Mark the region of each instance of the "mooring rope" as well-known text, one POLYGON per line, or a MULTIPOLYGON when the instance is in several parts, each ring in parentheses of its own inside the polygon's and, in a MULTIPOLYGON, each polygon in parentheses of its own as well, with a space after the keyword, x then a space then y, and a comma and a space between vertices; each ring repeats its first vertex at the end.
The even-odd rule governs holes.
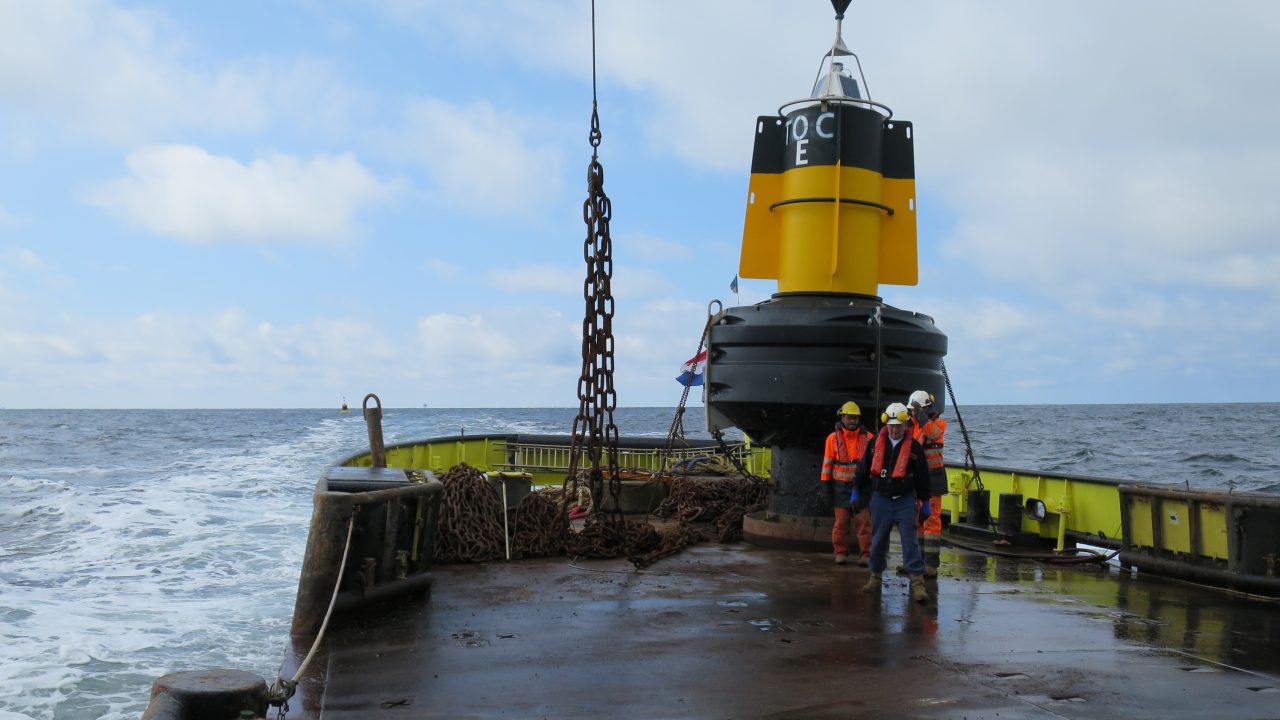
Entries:
POLYGON ((320 628, 310 650, 291 679, 287 680, 279 676, 269 689, 267 698, 269 703, 274 706, 284 705, 293 695, 299 681, 318 650, 328 626, 334 610, 341 585, 353 533, 355 516, 354 512, 349 521, 346 539, 334 589, 329 605, 320 628))

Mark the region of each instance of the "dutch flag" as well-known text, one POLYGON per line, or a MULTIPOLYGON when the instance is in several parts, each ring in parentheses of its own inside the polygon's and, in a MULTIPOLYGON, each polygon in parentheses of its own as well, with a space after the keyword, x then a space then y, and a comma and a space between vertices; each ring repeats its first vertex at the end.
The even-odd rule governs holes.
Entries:
POLYGON ((701 386, 703 383, 703 376, 707 358, 707 352, 705 351, 688 360, 682 365, 680 374, 676 379, 682 386, 701 386))

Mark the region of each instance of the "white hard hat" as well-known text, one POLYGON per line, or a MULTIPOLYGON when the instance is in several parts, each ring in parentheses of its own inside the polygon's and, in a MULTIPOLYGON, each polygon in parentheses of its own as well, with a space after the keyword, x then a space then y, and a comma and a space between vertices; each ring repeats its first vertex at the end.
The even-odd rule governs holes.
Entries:
POLYGON ((909 414, 906 407, 901 403, 891 403, 881 417, 882 424, 891 425, 898 425, 903 424, 909 419, 909 414))
POLYGON ((934 397, 931 394, 924 390, 918 390, 910 394, 909 400, 909 404, 921 407, 926 407, 932 405, 934 397))

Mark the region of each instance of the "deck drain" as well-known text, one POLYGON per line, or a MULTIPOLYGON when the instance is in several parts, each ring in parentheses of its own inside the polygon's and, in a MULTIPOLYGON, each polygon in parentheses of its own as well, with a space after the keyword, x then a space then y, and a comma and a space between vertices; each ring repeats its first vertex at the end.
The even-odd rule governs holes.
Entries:
POLYGON ((1193 666, 1191 667, 1181 667, 1180 669, 1187 672, 1198 673, 1212 673, 1221 672, 1216 668, 1201 666, 1193 666))

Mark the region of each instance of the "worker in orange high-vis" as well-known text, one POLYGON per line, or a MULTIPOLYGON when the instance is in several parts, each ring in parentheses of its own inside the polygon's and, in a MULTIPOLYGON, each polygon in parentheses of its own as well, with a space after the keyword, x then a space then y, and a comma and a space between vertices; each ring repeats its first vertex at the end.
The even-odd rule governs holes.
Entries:
POLYGON ((947 491, 947 479, 943 457, 944 438, 948 423, 934 409, 934 397, 925 390, 917 390, 910 395, 908 406, 911 417, 911 430, 913 439, 923 446, 929 468, 930 486, 929 504, 932 510, 920 526, 920 545, 926 566, 924 575, 930 578, 937 577, 940 562, 940 550, 942 525, 941 514, 942 497, 947 491))
POLYGON ((851 498, 855 469, 871 436, 860 425, 860 408, 855 401, 847 401, 837 411, 838 420, 834 431, 826 438, 821 476, 820 499, 834 508, 834 522, 832 530, 832 543, 836 564, 846 564, 850 551, 850 521, 852 517, 858 541, 858 565, 866 566, 869 555, 871 536, 871 517, 865 506, 858 512, 852 507, 851 498))

